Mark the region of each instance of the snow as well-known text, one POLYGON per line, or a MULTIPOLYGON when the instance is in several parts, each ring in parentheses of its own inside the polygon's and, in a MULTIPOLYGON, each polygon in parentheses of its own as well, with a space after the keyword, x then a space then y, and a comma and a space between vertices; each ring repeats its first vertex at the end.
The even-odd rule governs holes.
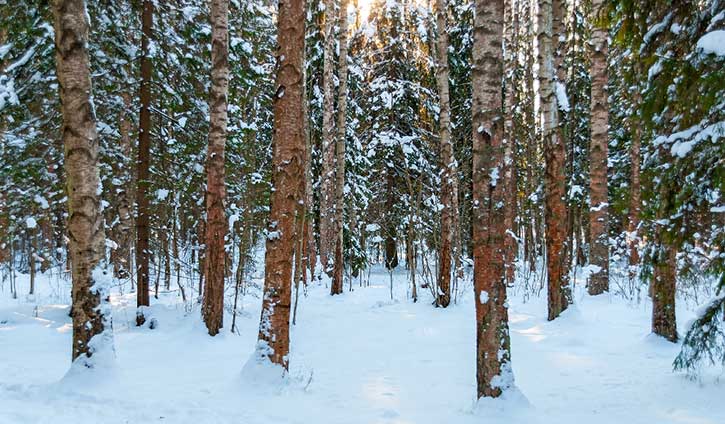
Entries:
POLYGON ((49 208, 49 204, 47 200, 43 197, 39 195, 35 195, 34 197, 34 201, 42 208, 40 209, 47 209, 49 208))
POLYGON ((31 229, 33 229, 37 227, 37 221, 32 217, 27 217, 25 221, 25 224, 26 228, 31 229))
POLYGON ((496 186, 499 178, 499 167, 495 167, 490 169, 489 175, 491 182, 490 180, 490 185, 494 187, 496 186))
POLYGON ((671 150, 671 154, 679 158, 684 158, 692 151, 697 144, 704 140, 709 140, 716 142, 725 135, 725 121, 721 121, 716 123, 704 126, 699 124, 677 132, 667 136, 660 136, 654 139, 654 144, 657 146, 665 144, 672 144, 671 150))
MULTIPOLYGON (((577 279, 574 305, 555 321, 546 321, 546 292, 525 302, 517 290, 510 290, 511 366, 496 380, 501 386, 517 385, 506 390, 502 398, 475 400, 475 299, 470 280, 460 283, 458 302, 446 309, 432 307, 431 292, 419 289, 420 301, 414 304, 406 296, 406 273, 402 265, 393 273, 395 301, 390 300, 388 272, 378 265, 372 270, 370 288, 353 284, 354 291, 331 297, 325 280, 311 285, 298 307, 297 326, 292 328, 289 374, 268 363, 257 362, 257 338, 261 299, 253 295, 243 296, 237 320, 239 335, 229 333, 231 316, 225 316, 223 332, 214 338, 207 336, 196 301, 184 306, 175 291, 161 293, 146 312, 161 323, 156 329, 135 327, 135 293, 112 293, 115 357, 106 364, 115 371, 99 379, 87 373, 79 378, 70 373, 71 322, 68 316, 69 282, 51 274, 38 274, 36 303, 11 299, 6 284, 0 291, 0 423, 118 424, 125 423, 223 424, 316 423, 518 424, 705 423, 725 423, 725 410, 721 407, 725 386, 708 373, 699 383, 672 372, 672 362, 680 346, 649 335, 651 310, 648 302, 634 306, 612 295, 586 296, 583 280, 577 279)), ((677 311, 681 327, 694 313, 681 307, 677 311)), ((28 290, 28 275, 18 275, 18 288, 28 290)), ((251 280, 261 284, 260 273, 251 280)))
POLYGON ((669 12, 663 20, 653 25, 647 32, 643 37, 643 41, 640 50, 640 54, 649 43, 654 37, 665 29, 669 24, 671 20, 672 16, 672 12, 669 12))
POLYGON ((489 299, 489 295, 487 291, 484 290, 479 293, 479 300, 481 304, 485 304, 488 303, 489 299))
POLYGON ((570 106, 566 92, 566 87, 560 82, 556 82, 556 90, 555 92, 559 108, 566 112, 570 112, 570 106))
POLYGON ((169 190, 167 189, 165 189, 161 188, 163 189, 158 189, 156 192, 156 197, 157 201, 163 201, 167 198, 169 194, 169 190))
POLYGON ((590 211, 595 212, 601 211, 603 209, 607 207, 608 207, 609 204, 606 202, 601 202, 597 205, 594 205, 590 207, 590 211))
POLYGON ((725 56, 725 30, 716 30, 707 33, 700 38, 697 43, 697 48, 705 53, 709 53, 714 54, 718 56, 725 56))
POLYGON ((662 71, 662 61, 663 60, 659 59, 649 68, 648 73, 648 81, 650 81, 662 71))

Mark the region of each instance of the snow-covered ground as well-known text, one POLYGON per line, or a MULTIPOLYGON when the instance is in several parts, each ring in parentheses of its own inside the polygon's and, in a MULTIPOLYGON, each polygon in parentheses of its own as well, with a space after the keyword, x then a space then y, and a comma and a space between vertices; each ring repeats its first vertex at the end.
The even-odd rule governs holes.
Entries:
MULTIPOLYGON (((524 302, 517 296, 510 300, 513 364, 517 386, 528 401, 521 398, 475 404, 474 309, 472 290, 466 290, 457 303, 446 310, 431 307, 431 294, 423 289, 418 304, 406 299, 405 273, 395 274, 395 301, 390 300, 387 272, 376 267, 371 276, 371 285, 331 298, 324 284, 310 287, 308 296, 300 301, 298 321, 292 334, 291 375, 289 384, 273 392, 239 376, 256 343, 260 300, 250 296, 244 298, 245 315, 238 317, 240 335, 230 334, 231 317, 226 316, 224 333, 211 339, 206 333, 197 306, 189 312, 173 293, 165 294, 150 309, 160 325, 155 330, 134 327, 134 295, 113 296, 117 378, 83 389, 61 379, 69 368, 71 333, 68 305, 48 303, 48 299, 67 299, 67 283, 51 278, 41 278, 38 284, 41 295, 32 303, 28 299, 10 300, 7 290, 0 292, 0 423, 193 423, 305 423, 356 424, 379 423, 539 423, 576 424, 725 423, 725 385, 714 377, 720 370, 708 370, 700 383, 670 371, 679 347, 649 335, 650 308, 647 302, 634 306, 608 294, 594 299, 577 290, 576 305, 554 322, 546 322, 545 296, 524 302)), ((680 329, 692 313, 680 308, 680 329)), ((24 277, 19 280, 20 291, 28 288, 24 277)))

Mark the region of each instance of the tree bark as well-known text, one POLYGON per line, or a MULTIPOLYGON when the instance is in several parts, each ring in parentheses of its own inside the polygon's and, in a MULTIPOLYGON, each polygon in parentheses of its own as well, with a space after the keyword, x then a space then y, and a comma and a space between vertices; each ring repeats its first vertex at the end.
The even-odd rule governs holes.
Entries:
POLYGON ((224 206, 226 193, 225 186, 225 146, 227 135, 227 100, 229 80, 228 47, 228 18, 229 0, 211 0, 212 47, 211 56, 212 63, 210 99, 209 103, 210 113, 210 124, 207 157, 207 188, 206 199, 207 215, 206 238, 206 282, 202 310, 202 314, 210 336, 216 335, 223 326, 225 267, 225 240, 227 224, 224 206))
POLYGON ((153 2, 149 0, 144 0, 142 14, 142 43, 140 97, 141 104, 139 126, 139 135, 137 165, 137 189, 136 193, 137 211, 136 225, 137 229, 136 255, 137 279, 137 325, 143 325, 145 321, 143 306, 149 306, 149 260, 150 256, 149 235, 149 201, 147 193, 150 175, 150 149, 151 127, 151 114, 150 110, 151 96, 152 63, 150 56, 150 44, 152 35, 153 17, 153 2))
MULTIPOLYGON (((314 229, 314 220, 311 213, 311 208, 313 204, 314 194, 312 187, 312 147, 309 123, 310 123, 308 105, 307 100, 303 104, 304 108, 305 136, 306 149, 305 168, 305 193, 306 203, 304 220, 303 239, 303 249, 305 257, 305 269, 309 270, 310 279, 315 279, 315 274, 317 262, 317 253, 314 229)), ((303 273, 303 282, 307 285, 307 274, 303 273)), ((309 88, 305 83, 305 94, 309 88)), ((304 77, 306 82, 308 78, 304 77)))
MULTIPOLYGON (((564 292, 568 286, 568 276, 566 256, 567 218, 565 195, 566 188, 565 171, 565 145, 559 133, 558 103, 555 91, 555 79, 553 38, 558 38, 559 34, 553 34, 553 11, 552 0, 540 0, 537 17, 538 23, 538 38, 539 84, 541 101, 545 166, 544 184, 545 192, 545 232, 548 292, 548 320, 554 320, 569 305, 564 292)), ((561 7, 558 0, 557 7, 561 7)))
POLYGON ((504 130, 504 160, 505 166, 504 179, 506 186, 504 211, 505 251, 506 284, 512 284, 515 277, 516 240, 515 235, 516 197, 516 182, 515 137, 514 118, 516 103, 516 80, 514 71, 517 65, 516 61, 518 33, 518 3, 514 0, 505 2, 504 49, 505 53, 504 60, 505 77, 504 82, 505 89, 504 94, 505 113, 504 130))
POLYGON ((664 185, 659 192, 660 204, 656 213, 655 226, 655 249, 651 257, 653 272, 650 290, 653 305, 652 312, 652 332, 663 337, 672 342, 677 342, 678 338, 676 324, 675 304, 677 265, 676 234, 672 234, 677 230, 666 228, 666 220, 669 211, 673 210, 674 194, 674 189, 664 185))
POLYGON ((668 245, 661 239, 658 243, 658 250, 654 259, 653 281, 652 298, 653 302, 652 321, 652 332, 674 343, 678 342, 678 337, 676 325, 675 303, 676 285, 676 273, 677 269, 676 256, 677 252, 676 249, 668 245))
POLYGON ((323 76, 323 112, 322 145, 322 166, 320 178, 320 257, 323 269, 329 275, 332 270, 331 266, 336 240, 335 236, 336 232, 333 209, 335 202, 335 182, 334 178, 335 168, 334 93, 334 47, 335 43, 334 24, 334 10, 335 4, 334 0, 324 0, 325 8, 325 28, 323 76))
POLYGON ((438 30, 438 36, 436 45, 437 58, 436 79, 439 97, 439 124, 441 180, 441 242, 439 254, 439 260, 438 291, 435 305, 446 308, 450 303, 451 295, 452 256, 453 232, 453 209, 458 207, 453 202, 455 185, 453 181, 457 174, 451 135, 449 83, 448 48, 449 42, 448 38, 446 17, 447 13, 446 0, 436 0, 436 22, 438 30))
MULTIPOLYGON (((117 247, 114 251, 113 255, 114 275, 118 278, 124 279, 130 277, 132 243, 133 233, 133 213, 132 208, 133 202, 131 190, 130 186, 132 178, 130 178, 119 188, 118 195, 118 223, 115 229, 117 247)), ((132 122, 128 115, 131 104, 131 93, 122 93, 124 108, 119 117, 119 128, 121 149, 125 157, 130 159, 132 150, 131 145, 131 130, 132 122)), ((123 169, 118 171, 125 172, 123 169)))
POLYGON ((278 24, 278 41, 276 89, 274 100, 274 111, 272 193, 265 261, 265 281, 257 352, 259 356, 288 369, 291 285, 295 239, 295 215, 300 202, 304 202, 300 179, 304 177, 306 150, 304 131, 305 126, 303 109, 304 95, 304 35, 306 0, 290 0, 279 3, 278 24))
MULTIPOLYGON (((630 254, 629 259, 629 263, 630 267, 636 267, 640 262, 638 246, 638 238, 637 234, 640 221, 641 205, 640 161, 641 153, 641 124, 637 118, 630 117, 631 144, 630 149, 630 157, 631 167, 628 230, 629 233, 628 238, 630 254)), ((635 89, 633 101, 633 110, 639 110, 639 106, 641 102, 641 94, 635 89)))
POLYGON ((343 243, 344 221, 344 188, 345 166, 347 94, 347 88, 348 66, 347 62, 348 42, 348 18, 347 14, 348 0, 341 0, 339 15, 339 75, 337 125, 336 150, 336 164, 335 219, 334 223, 335 229, 335 259, 332 284, 331 285, 331 294, 341 294, 343 290, 344 260, 343 243))
MULTIPOLYGON (((123 108, 118 117, 119 124, 120 146, 124 159, 116 170, 126 177, 117 191, 118 224, 113 229, 114 240, 118 246, 111 253, 111 258, 114 268, 114 274, 117 278, 124 279, 130 278, 132 263, 131 256, 134 236, 133 231, 134 223, 133 210, 134 202, 133 195, 134 173, 131 164, 132 147, 131 136, 133 123, 131 116, 132 93, 128 89, 120 94, 123 101, 123 108)), ((126 75, 132 75, 133 64, 129 61, 125 67, 126 75)), ((128 31, 125 38, 128 43, 133 43, 132 33, 128 31)))
MULTIPOLYGON (((64 160, 67 177, 69 254, 72 266, 72 307, 73 331, 72 360, 82 357, 89 358, 102 347, 98 341, 112 344, 110 310, 106 305, 108 293, 94 279, 93 272, 104 256, 105 244, 104 228, 99 189, 100 183, 98 164, 99 149, 92 95, 88 50, 89 21, 84 0, 56 0, 53 6, 55 29, 56 67, 60 90, 62 121, 61 129, 64 146, 64 160), (92 339, 97 336, 101 338, 91 343, 92 339)), ((93 368, 91 362, 84 362, 85 367, 93 368)))
POLYGON ((505 185, 501 178, 504 165, 503 132, 503 103, 502 94, 503 72, 503 53, 502 49, 504 0, 475 0, 475 6, 472 80, 473 86, 473 219, 474 287, 476 298, 477 342, 477 379, 478 397, 497 397, 514 384, 510 361, 510 348, 504 262, 504 237, 503 206, 505 185))
MULTIPOLYGON (((8 234, 9 224, 7 214, 7 202, 5 193, 0 193, 0 264, 4 263, 9 260, 9 247, 10 239, 8 234)), ((4 134, 6 130, 6 116, 0 116, 0 142, 4 142, 4 134)), ((0 45, 4 45, 7 38, 7 29, 4 27, 0 27, 0 45)), ((0 60, 0 74, 4 73, 6 66, 6 62, 4 58, 0 60)))
POLYGON ((598 267, 597 272, 592 273, 589 280, 588 290, 591 295, 597 295, 609 290, 608 271, 609 254, 608 247, 608 194, 607 181, 608 135, 609 121, 607 56, 608 52, 608 32, 602 21, 606 15, 607 2, 603 0, 593 0, 592 9, 594 26, 592 30, 590 63, 591 69, 591 111, 590 174, 590 209, 589 216, 590 240, 589 263, 598 267))

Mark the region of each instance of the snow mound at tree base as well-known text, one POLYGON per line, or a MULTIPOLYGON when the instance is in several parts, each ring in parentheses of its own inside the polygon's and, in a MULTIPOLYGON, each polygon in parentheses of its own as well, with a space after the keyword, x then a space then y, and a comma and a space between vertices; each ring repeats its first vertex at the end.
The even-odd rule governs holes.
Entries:
POLYGON ((474 402, 471 412, 473 415, 490 418, 494 422, 499 419, 503 422, 530 422, 531 415, 533 408, 527 397, 514 385, 503 391, 500 397, 496 398, 485 397, 481 398, 474 402), (516 421, 509 421, 512 419, 516 421))

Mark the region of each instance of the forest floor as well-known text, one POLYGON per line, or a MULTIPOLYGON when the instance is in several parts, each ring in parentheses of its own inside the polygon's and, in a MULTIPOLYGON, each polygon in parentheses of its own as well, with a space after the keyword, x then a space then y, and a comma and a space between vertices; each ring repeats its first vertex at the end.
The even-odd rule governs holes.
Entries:
MULTIPOLYGON (((524 302, 523 296, 511 295, 510 312, 513 369, 520 394, 503 400, 475 403, 475 335, 473 294, 469 286, 449 309, 435 309, 429 290, 421 290, 418 304, 407 298, 405 271, 394 274, 394 301, 390 297, 388 273, 374 267, 369 285, 331 298, 324 284, 311 286, 300 302, 296 326, 292 329, 291 381, 277 390, 264 390, 239 374, 253 351, 257 336, 261 300, 247 295, 243 300, 245 313, 238 317, 239 335, 230 333, 231 317, 226 315, 224 332, 215 338, 207 336, 197 305, 185 307, 174 293, 162 293, 150 309, 158 324, 154 330, 134 327, 134 294, 112 296, 117 371, 108 382, 81 387, 62 379, 69 367, 71 340, 67 281, 41 277, 36 298, 8 299, 7 282, 0 294, 0 424, 64 423, 224 423, 267 424, 470 423, 645 424, 656 423, 721 424, 725 422, 725 383, 717 379, 722 370, 706 369, 700 382, 672 372, 672 362, 680 347, 649 335, 650 302, 633 305, 609 294, 594 298, 577 289, 574 306, 554 322, 546 322, 545 292, 524 302)), ((694 312, 679 308, 679 329, 694 312)), ((27 277, 21 276, 18 287, 27 288, 27 277)))

